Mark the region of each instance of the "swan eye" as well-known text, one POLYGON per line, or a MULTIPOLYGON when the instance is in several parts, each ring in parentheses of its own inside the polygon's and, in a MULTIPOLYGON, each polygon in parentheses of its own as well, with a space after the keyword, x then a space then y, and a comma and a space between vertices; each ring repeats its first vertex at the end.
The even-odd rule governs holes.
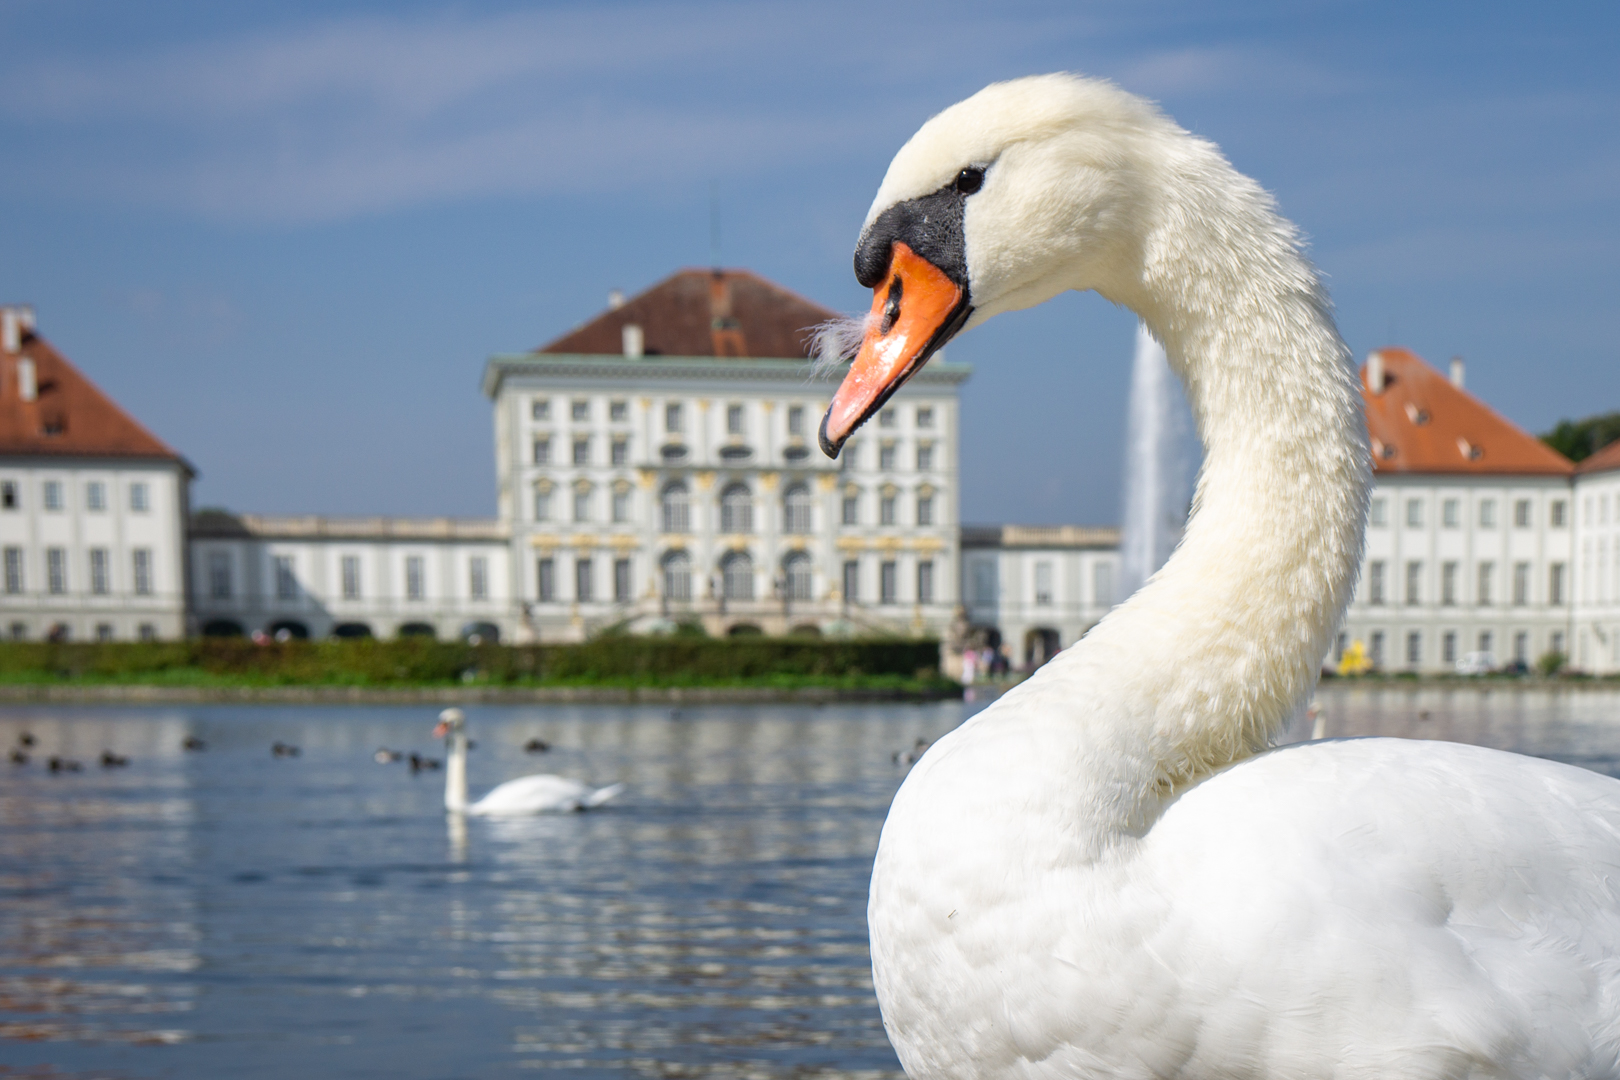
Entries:
POLYGON ((962 169, 958 174, 953 185, 956 191, 964 195, 971 195, 980 190, 983 184, 985 173, 985 169, 971 166, 962 169))

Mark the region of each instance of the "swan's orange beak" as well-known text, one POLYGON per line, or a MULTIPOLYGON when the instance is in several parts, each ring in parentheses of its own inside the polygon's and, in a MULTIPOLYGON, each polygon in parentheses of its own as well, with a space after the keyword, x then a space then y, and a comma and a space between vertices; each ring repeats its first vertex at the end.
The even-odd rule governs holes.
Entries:
POLYGON ((868 418, 964 324, 971 311, 964 289, 928 260, 914 253, 907 244, 897 241, 892 244, 889 274, 874 290, 874 300, 865 335, 859 351, 833 399, 820 428, 820 444, 827 455, 835 458, 845 441, 868 418))
POLYGON ((450 729, 449 723, 444 721, 440 721, 433 730, 432 737, 437 738, 443 738, 449 733, 450 729))

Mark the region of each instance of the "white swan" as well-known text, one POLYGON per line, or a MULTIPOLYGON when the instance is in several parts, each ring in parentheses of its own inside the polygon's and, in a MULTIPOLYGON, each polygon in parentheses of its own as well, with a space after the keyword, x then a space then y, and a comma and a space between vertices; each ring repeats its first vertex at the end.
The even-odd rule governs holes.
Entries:
POLYGON ((894 158, 870 211, 854 258, 859 280, 876 291, 865 339, 822 424, 829 454, 956 330, 1071 289, 1091 289, 1137 312, 1162 342, 1185 385, 1207 449, 1194 516, 1168 565, 1078 643, 927 751, 894 798, 874 863, 868 912, 875 983, 887 1031, 911 1077, 1598 1077, 1620 1072, 1620 782, 1577 768, 1461 745, 1388 739, 1325 741, 1260 753, 1306 700, 1357 577, 1370 459, 1358 386, 1322 288, 1267 194, 1147 103, 1106 84, 1058 74, 994 85, 928 121, 894 158))
POLYGON ((467 743, 464 712, 456 707, 442 711, 433 735, 446 738, 447 750, 445 804, 448 811, 484 816, 515 816, 551 812, 579 811, 601 806, 622 792, 626 785, 619 783, 597 789, 577 780, 549 774, 524 776, 497 786, 476 803, 468 804, 466 771, 467 743))

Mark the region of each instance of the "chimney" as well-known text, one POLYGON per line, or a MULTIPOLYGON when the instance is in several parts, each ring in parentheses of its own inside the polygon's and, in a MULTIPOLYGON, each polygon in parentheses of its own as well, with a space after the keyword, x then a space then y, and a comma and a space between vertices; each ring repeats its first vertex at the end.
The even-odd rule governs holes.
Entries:
POLYGON ((25 402, 34 402, 37 398, 37 381, 35 364, 32 358, 20 357, 16 364, 19 398, 25 402))
POLYGON ((619 289, 611 289, 608 295, 609 310, 616 310, 624 305, 625 299, 623 291, 619 289))
POLYGON ((627 323, 622 326, 622 349, 624 357, 633 359, 640 358, 644 355, 644 337, 643 328, 637 323, 627 323))
POLYGON ((1453 386, 1459 389, 1464 388, 1465 378, 1465 365, 1462 356, 1453 356, 1450 362, 1450 381, 1453 386))
POLYGON ((1367 365, 1367 381, 1369 389, 1375 394, 1381 394, 1384 389, 1384 369, 1382 352, 1374 351, 1368 354, 1367 365))

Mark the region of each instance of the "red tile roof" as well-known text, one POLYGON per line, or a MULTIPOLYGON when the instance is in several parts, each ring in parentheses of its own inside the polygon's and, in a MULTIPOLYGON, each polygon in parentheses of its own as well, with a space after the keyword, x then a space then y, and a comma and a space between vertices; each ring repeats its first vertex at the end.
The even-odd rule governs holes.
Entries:
POLYGON ((1597 472, 1620 468, 1620 440, 1615 440, 1589 456, 1577 465, 1577 471, 1581 473, 1597 472))
POLYGON ((1376 394, 1369 386, 1367 365, 1362 368, 1362 385, 1376 473, 1401 473, 1569 475, 1575 468, 1571 462, 1479 401, 1407 349, 1397 347, 1380 349, 1384 373, 1384 388, 1376 394))
POLYGON ((684 269, 535 351, 550 354, 623 354, 623 326, 634 323, 643 329, 645 355, 783 358, 808 358, 813 328, 837 314, 745 270, 684 269))
POLYGON ((184 460, 120 407, 44 339, 30 331, 24 331, 17 355, 0 350, 0 454, 94 457, 130 457, 184 460), (33 401, 22 400, 19 368, 23 360, 32 360, 37 391, 33 401))

